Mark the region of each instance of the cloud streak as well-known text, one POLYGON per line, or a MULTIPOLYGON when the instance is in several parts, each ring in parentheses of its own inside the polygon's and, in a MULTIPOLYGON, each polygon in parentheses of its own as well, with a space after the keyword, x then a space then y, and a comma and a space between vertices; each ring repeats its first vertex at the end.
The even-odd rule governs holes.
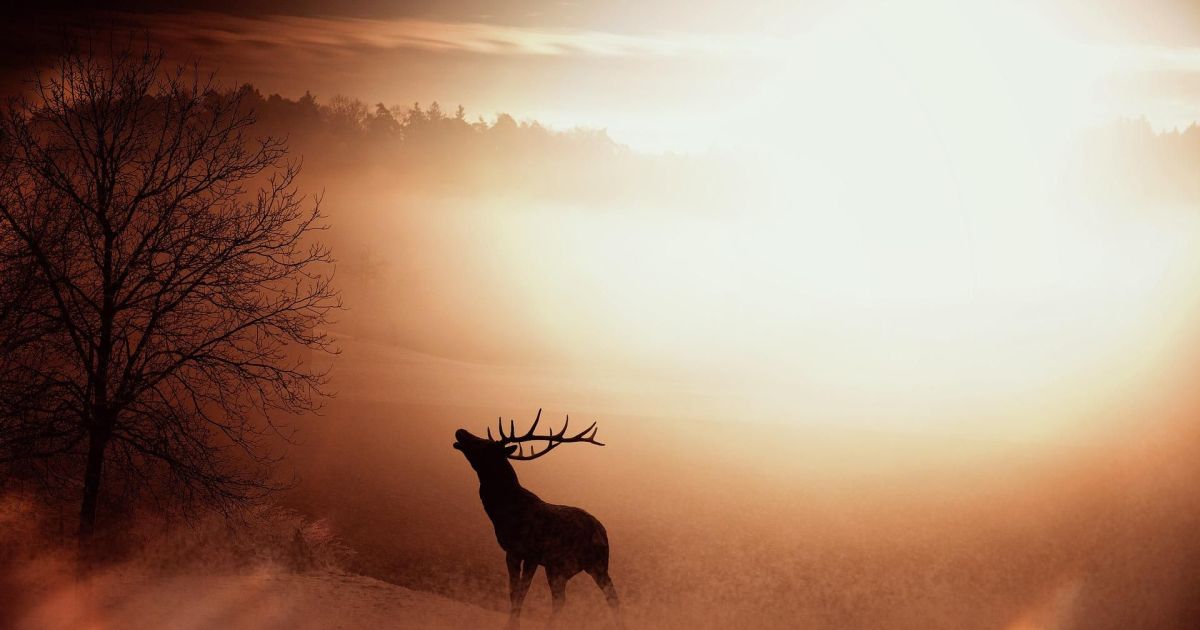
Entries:
POLYGON ((523 56, 579 56, 612 57, 650 56, 667 57, 706 55, 729 56, 755 55, 766 52, 774 42, 765 39, 728 36, 717 38, 685 34, 669 34, 661 36, 639 36, 584 29, 523 27, 472 22, 445 22, 408 18, 391 20, 281 16, 245 17, 214 13, 129 15, 130 21, 144 25, 157 37, 169 41, 191 42, 193 46, 244 46, 339 51, 383 51, 408 49, 444 53, 523 56))

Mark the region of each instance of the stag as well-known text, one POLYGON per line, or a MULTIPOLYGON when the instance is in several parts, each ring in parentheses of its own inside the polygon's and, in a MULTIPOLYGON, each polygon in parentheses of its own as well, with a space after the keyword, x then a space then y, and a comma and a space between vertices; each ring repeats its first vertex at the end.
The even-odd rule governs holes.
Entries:
POLYGON ((477 474, 480 482, 480 496, 486 513, 493 523, 498 543, 505 552, 509 577, 510 605, 509 627, 518 627, 523 601, 538 566, 544 566, 552 597, 551 625, 565 603, 565 588, 568 580, 582 571, 588 573, 603 592, 617 623, 621 625, 618 609, 618 597, 608 572, 609 548, 605 528, 596 518, 580 508, 547 503, 520 485, 511 460, 528 461, 542 457, 562 444, 583 443, 605 446, 596 439, 596 422, 578 434, 568 435, 569 415, 559 431, 550 430, 544 435, 535 434, 541 415, 541 409, 527 433, 517 435, 514 423, 510 420, 508 433, 504 431, 503 422, 498 420, 499 439, 487 428, 487 438, 478 437, 463 429, 456 430, 454 448, 461 451, 477 474), (535 443, 545 443, 544 448, 537 450, 535 443), (531 442, 529 452, 524 449, 531 442))

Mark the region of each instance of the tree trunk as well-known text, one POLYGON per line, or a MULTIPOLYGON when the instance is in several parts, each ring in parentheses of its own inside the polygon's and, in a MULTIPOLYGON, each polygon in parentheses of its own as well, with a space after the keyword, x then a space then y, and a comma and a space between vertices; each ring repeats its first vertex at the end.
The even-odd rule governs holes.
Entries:
POLYGON ((104 456, 108 438, 104 429, 93 429, 90 436, 88 455, 84 479, 83 495, 79 521, 79 541, 81 548, 86 547, 94 533, 96 514, 100 488, 104 456))

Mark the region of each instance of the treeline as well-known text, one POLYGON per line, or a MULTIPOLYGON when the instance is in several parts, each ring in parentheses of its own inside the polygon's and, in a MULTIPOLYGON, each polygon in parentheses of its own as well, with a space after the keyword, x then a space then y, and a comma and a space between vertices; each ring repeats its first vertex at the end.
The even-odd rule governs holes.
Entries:
POLYGON ((1194 124, 1182 130, 1157 131, 1144 119, 1124 119, 1091 129, 1083 134, 1076 146, 1076 154, 1071 162, 1068 179, 1072 192, 1088 201, 1114 205, 1190 205, 1200 202, 1200 127, 1194 124))
POLYGON ((702 175, 715 168, 711 160, 667 154, 652 155, 637 152, 613 140, 604 129, 582 128, 555 130, 534 121, 520 121, 504 112, 490 119, 469 115, 462 105, 451 111, 434 102, 427 105, 371 105, 338 94, 323 102, 309 92, 295 100, 273 94, 266 96, 247 83, 231 94, 253 111, 260 133, 287 138, 292 154, 303 156, 306 170, 315 170, 322 176, 379 175, 413 193, 452 197, 486 195, 492 198, 510 196, 577 203, 625 201, 657 206, 677 204, 683 189, 692 189, 696 181, 713 180, 702 175))
MULTIPOLYGON (((604 129, 579 128, 560 131, 503 113, 489 119, 469 115, 461 105, 451 110, 435 102, 425 105, 372 105, 338 94, 324 101, 308 93, 295 100, 275 94, 265 96, 249 84, 223 96, 236 96, 255 113, 261 133, 288 138, 293 154, 303 156, 306 167, 323 175, 378 175, 410 192, 447 198, 485 195, 492 199, 510 197, 577 204, 614 202, 641 207, 731 210, 739 206, 738 188, 748 183, 736 164, 713 156, 655 155, 638 152, 613 140, 604 129)), ((1157 131, 1144 119, 1125 119, 1092 128, 1079 136, 1062 181, 1072 198, 1108 204, 1191 204, 1200 198, 1200 127, 1193 125, 1181 130, 1157 131)))

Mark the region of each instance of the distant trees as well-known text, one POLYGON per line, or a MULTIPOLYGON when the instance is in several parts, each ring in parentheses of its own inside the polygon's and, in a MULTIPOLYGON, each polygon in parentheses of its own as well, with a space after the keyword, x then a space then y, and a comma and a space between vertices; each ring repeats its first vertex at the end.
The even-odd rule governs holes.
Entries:
POLYGON ((245 90, 222 93, 183 69, 163 72, 160 54, 120 52, 109 58, 71 52, 33 82, 33 97, 12 103, 0 121, 0 463, 32 462, 55 475, 44 482, 73 487, 79 496, 79 537, 84 543, 92 536, 106 479, 165 490, 173 497, 228 508, 272 490, 271 467, 280 457, 269 442, 282 431, 276 415, 305 412, 319 406, 326 374, 299 359, 308 351, 334 351, 323 326, 340 301, 327 272, 331 252, 313 240, 322 218, 318 203, 301 196, 294 185, 299 170, 286 160, 288 148, 276 137, 257 137, 245 90))
POLYGON ((550 194, 576 202, 622 195, 643 200, 677 196, 682 182, 688 179, 696 164, 674 156, 638 155, 612 140, 603 129, 556 130, 502 113, 488 119, 469 117, 464 107, 447 108, 437 102, 400 106, 378 103, 371 105, 338 94, 321 100, 308 93, 295 100, 276 95, 264 96, 252 86, 246 84, 237 90, 244 108, 255 111, 258 132, 289 137, 290 145, 305 156, 306 170, 337 178, 346 174, 383 173, 396 187, 411 192, 449 192, 455 195, 485 193, 491 198, 513 194, 550 194))
POLYGON ((381 102, 376 104, 374 113, 367 120, 368 131, 373 134, 378 135, 396 135, 400 130, 400 124, 393 116, 389 109, 381 102))
POLYGON ((1122 119, 1089 129, 1078 136, 1063 182, 1070 192, 1096 204, 1145 206, 1150 205, 1192 205, 1200 194, 1200 181, 1194 175, 1200 167, 1200 126, 1192 125, 1181 130, 1156 131, 1145 119, 1122 119))

